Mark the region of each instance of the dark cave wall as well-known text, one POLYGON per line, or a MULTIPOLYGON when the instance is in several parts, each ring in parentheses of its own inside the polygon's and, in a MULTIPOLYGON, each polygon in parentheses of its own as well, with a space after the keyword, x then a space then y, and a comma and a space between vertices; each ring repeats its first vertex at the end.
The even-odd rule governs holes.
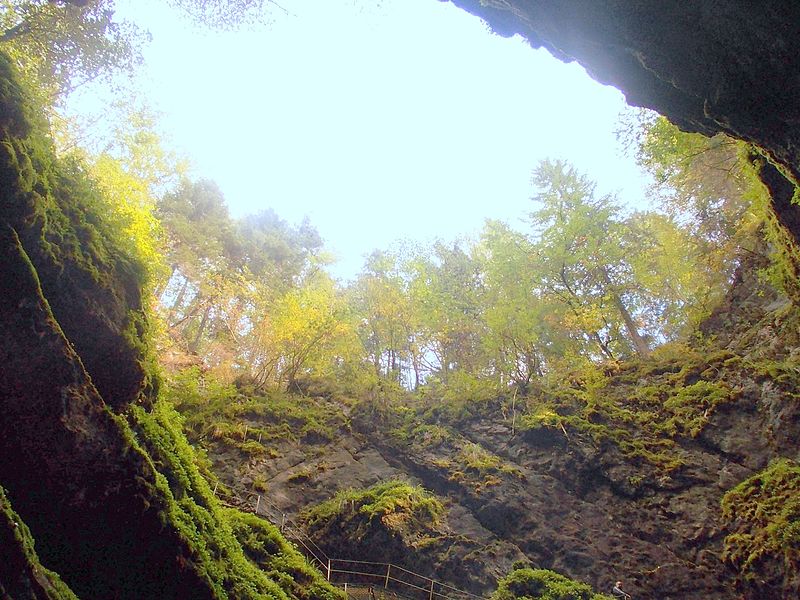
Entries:
MULTIPOLYGON (((454 4, 484 19, 496 33, 506 36, 521 34, 534 47, 543 47, 563 61, 578 61, 596 81, 621 88, 630 104, 655 109, 683 129, 711 135, 719 132, 754 143, 797 184, 800 179, 800 3, 782 0, 749 1, 745 0, 626 0, 451 0, 454 4)), ((775 206, 780 220, 791 232, 795 240, 800 240, 800 218, 796 204, 775 206)))
POLYGON ((55 156, 40 116, 32 109, 8 59, 0 53, 0 254, 3 258, 0 284, 0 483, 5 491, 0 503, 7 520, 19 518, 26 526, 24 539, 0 523, 0 533, 20 544, 18 549, 3 544, 1 557, 20 562, 35 578, 13 577, 7 569, 0 569, 2 598, 25 598, 23 587, 37 598, 71 597, 67 587, 83 598, 214 598, 208 576, 196 565, 193 545, 170 520, 170 501, 151 460, 139 447, 125 423, 109 409, 109 403, 121 408, 147 389, 147 345, 143 338, 139 267, 119 248, 92 210, 96 197, 76 166, 61 162, 55 156), (29 546, 34 538, 41 563, 61 575, 66 585, 54 587, 40 574, 29 546))

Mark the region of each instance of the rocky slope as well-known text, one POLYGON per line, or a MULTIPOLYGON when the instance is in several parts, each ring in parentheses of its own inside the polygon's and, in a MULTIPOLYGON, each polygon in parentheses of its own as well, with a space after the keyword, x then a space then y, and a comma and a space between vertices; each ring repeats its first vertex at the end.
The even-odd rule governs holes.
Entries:
POLYGON ((214 467, 225 483, 240 490, 259 490, 291 517, 302 520, 303 510, 350 488, 361 489, 381 481, 400 478, 434 491, 448 509, 442 523, 432 530, 400 532, 393 538, 384 531, 355 531, 345 502, 338 527, 319 529, 316 540, 333 557, 391 561, 479 593, 487 593, 516 560, 557 571, 606 591, 621 578, 636 598, 792 598, 800 591, 796 532, 770 539, 769 528, 781 525, 796 529, 798 515, 763 512, 800 492, 797 464, 800 423, 798 356, 800 352, 800 313, 753 277, 744 278, 705 326, 706 346, 667 345, 648 360, 571 373, 518 398, 475 397, 467 390, 456 400, 444 401, 434 393, 415 404, 380 396, 354 405, 326 396, 289 399, 240 397, 236 403, 206 404, 202 415, 185 402, 191 437, 207 445, 214 467), (761 477, 777 464, 784 464, 778 491, 751 481, 746 493, 730 491, 750 477, 761 477), (728 493, 728 505, 750 502, 748 511, 721 507, 728 493), (296 407, 288 419, 282 402, 296 407))

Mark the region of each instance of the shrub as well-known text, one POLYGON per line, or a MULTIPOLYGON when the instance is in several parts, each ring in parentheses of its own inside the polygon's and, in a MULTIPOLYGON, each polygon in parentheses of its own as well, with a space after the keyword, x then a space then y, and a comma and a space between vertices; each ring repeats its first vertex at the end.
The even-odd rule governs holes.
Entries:
POLYGON ((340 492, 331 499, 305 511, 303 517, 311 528, 322 526, 336 520, 357 521, 356 526, 367 527, 376 520, 390 529, 397 529, 413 524, 426 526, 436 524, 444 511, 444 507, 438 499, 422 488, 403 481, 393 480, 381 483, 362 490, 349 490, 340 492))
POLYGON ((547 570, 523 567, 515 569, 499 582, 498 588, 490 600, 515 600, 519 598, 524 598, 532 600, 600 600, 611 597, 600 594, 596 594, 589 585, 572 580, 555 572, 547 570))

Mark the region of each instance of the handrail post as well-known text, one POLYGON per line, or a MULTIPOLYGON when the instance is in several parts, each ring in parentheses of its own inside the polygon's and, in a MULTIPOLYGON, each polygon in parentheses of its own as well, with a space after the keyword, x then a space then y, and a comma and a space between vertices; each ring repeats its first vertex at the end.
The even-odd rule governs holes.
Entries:
POLYGON ((390 572, 391 564, 387 564, 387 572, 385 578, 385 586, 384 584, 385 589, 388 589, 388 585, 390 576, 390 572))
POLYGON ((433 600, 434 590, 434 580, 431 580, 431 584, 430 591, 429 600, 433 600))
POLYGON ((327 579, 330 583, 331 579, 331 561, 332 560, 328 559, 327 564, 327 579))

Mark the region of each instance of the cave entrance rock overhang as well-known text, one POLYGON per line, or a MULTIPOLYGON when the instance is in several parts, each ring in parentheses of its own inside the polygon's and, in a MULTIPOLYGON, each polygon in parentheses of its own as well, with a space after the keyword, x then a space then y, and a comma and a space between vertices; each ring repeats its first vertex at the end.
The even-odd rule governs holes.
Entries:
POLYGON ((769 188, 777 217, 800 246, 800 207, 793 201, 800 179, 800 2, 733 0, 527 0, 450 0, 453 4, 485 20, 495 33, 505 36, 520 34, 535 48, 542 47, 564 62, 578 61, 596 81, 621 89, 630 105, 646 107, 663 114, 683 130, 712 135, 721 132, 754 144, 770 161, 762 171, 762 179, 769 188))

